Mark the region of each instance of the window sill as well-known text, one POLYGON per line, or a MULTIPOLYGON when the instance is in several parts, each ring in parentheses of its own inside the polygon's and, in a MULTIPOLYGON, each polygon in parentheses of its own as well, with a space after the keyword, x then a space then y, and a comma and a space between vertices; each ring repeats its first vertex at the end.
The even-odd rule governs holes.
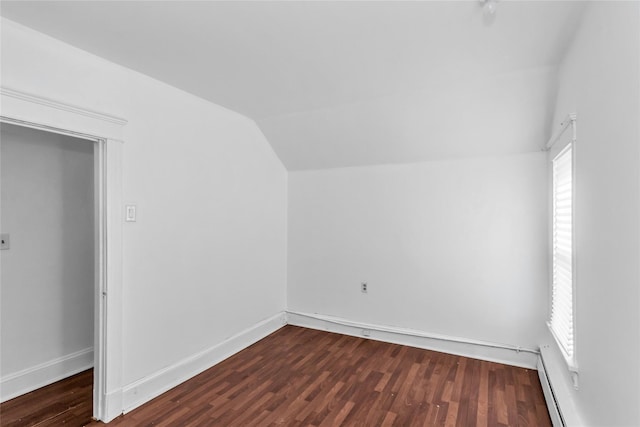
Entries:
POLYGON ((579 390, 579 371, 577 363, 575 359, 575 353, 571 356, 567 355, 563 349, 556 335, 551 326, 550 322, 547 322, 547 325, 552 336, 553 336, 556 347, 562 356, 563 359, 570 374, 573 386, 574 389, 579 390))

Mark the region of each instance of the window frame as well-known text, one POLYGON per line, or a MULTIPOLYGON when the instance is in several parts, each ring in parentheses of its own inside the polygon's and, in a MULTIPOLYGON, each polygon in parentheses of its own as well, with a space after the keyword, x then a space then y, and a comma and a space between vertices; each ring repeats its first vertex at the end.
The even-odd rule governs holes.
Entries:
POLYGON ((578 365, 577 360, 577 314, 578 310, 577 301, 578 285, 577 287, 576 252, 576 149, 576 114, 571 114, 560 124, 561 128, 551 139, 547 145, 548 157, 549 195, 549 230, 548 234, 549 240, 549 289, 547 325, 556 345, 572 375, 574 387, 577 388, 578 365), (571 261, 572 277, 571 281, 572 293, 571 303, 572 319, 572 330, 573 350, 571 355, 567 354, 562 343, 551 324, 551 317, 553 300, 554 278, 554 208, 554 162, 569 146, 571 150, 571 184, 572 188, 571 201, 572 208, 571 217, 571 261))

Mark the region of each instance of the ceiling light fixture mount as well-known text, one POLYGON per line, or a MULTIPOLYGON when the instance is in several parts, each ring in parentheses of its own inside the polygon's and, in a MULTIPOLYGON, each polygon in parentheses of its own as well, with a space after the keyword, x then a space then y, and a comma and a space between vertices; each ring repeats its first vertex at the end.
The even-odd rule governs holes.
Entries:
POLYGON ((479 1, 483 8, 483 12, 486 17, 492 17, 496 14, 497 6, 497 1, 499 0, 479 0, 479 1))

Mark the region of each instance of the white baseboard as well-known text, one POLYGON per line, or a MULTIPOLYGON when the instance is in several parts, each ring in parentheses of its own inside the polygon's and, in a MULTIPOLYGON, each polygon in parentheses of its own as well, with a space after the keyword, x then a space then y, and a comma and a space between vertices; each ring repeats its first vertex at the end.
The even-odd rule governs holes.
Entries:
POLYGON ((504 345, 451 336, 432 334, 423 331, 357 322, 345 319, 329 316, 291 311, 287 311, 287 324, 322 330, 398 344, 431 350, 531 369, 536 369, 538 357, 537 350, 504 345), (364 330, 368 331, 368 337, 363 334, 364 330))
MULTIPOLYGON (((286 324, 339 333, 354 336, 363 337, 363 330, 367 330, 370 335, 366 338, 453 354, 517 366, 536 369, 538 361, 538 351, 447 336, 432 334, 414 330, 352 321, 328 316, 289 311, 276 314, 212 347, 191 356, 126 386, 107 396, 106 403, 107 421, 134 409, 233 355, 279 329, 286 324)), ((87 349, 67 356, 5 377, 0 380, 0 390, 2 401, 7 400, 82 371, 93 366, 93 349, 87 349)))
POLYGON ((53 360, 5 376, 0 379, 0 402, 4 402, 78 373, 93 367, 94 360, 93 353, 93 348, 87 348, 53 360))
POLYGON ((193 355, 124 387, 123 392, 123 405, 125 414, 130 411, 224 360, 279 329, 287 323, 285 313, 281 312, 231 337, 219 344, 193 355))
POLYGON ((102 416, 103 417, 99 420, 105 423, 108 423, 123 414, 123 392, 121 388, 111 392, 109 392, 106 394, 103 400, 103 409, 101 412, 102 416))

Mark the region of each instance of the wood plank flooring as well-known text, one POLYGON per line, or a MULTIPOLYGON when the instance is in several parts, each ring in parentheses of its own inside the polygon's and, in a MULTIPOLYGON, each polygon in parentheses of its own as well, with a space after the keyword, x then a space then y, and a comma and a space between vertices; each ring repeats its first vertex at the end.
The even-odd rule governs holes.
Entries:
POLYGON ((76 427, 83 426, 91 422, 92 416, 93 370, 91 369, 63 380, 0 404, 0 427, 23 427, 27 426, 50 427, 56 427, 64 425, 76 427))
MULTIPOLYGON (((536 371, 408 347, 291 326, 286 326, 270 336, 131 412, 112 421, 109 426, 354 426, 546 426, 551 425, 536 371)), ((93 422, 90 426, 97 427, 102 423, 93 422)))

